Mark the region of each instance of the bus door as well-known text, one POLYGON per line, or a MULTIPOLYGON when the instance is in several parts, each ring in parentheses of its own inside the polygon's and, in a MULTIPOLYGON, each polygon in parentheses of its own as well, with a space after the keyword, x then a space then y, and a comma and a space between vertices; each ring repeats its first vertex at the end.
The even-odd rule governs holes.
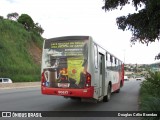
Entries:
POLYGON ((104 83, 105 77, 105 66, 104 55, 100 53, 99 54, 99 96, 103 96, 104 95, 104 91, 105 81, 104 83))

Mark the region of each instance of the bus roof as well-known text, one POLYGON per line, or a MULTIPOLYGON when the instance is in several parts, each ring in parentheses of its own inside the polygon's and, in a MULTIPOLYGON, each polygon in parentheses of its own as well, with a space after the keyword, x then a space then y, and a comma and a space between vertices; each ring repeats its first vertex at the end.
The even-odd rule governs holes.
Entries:
POLYGON ((58 37, 47 39, 46 40, 56 41, 57 40, 66 40, 70 39, 71 40, 76 40, 74 39, 79 40, 89 39, 90 36, 61 36, 63 37, 58 37))

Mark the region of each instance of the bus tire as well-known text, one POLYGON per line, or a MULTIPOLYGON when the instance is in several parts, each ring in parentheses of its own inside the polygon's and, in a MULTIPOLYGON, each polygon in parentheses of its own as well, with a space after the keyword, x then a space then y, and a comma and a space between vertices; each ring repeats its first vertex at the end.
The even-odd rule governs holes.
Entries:
POLYGON ((107 95, 103 97, 103 102, 108 102, 111 98, 111 85, 108 85, 107 95))

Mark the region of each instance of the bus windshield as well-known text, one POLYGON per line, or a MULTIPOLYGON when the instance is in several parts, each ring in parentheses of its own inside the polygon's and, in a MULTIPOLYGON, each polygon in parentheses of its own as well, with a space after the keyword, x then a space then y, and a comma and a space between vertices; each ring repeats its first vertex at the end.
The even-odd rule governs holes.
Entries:
POLYGON ((85 76, 86 72, 85 70, 87 66, 88 62, 88 40, 45 40, 43 52, 43 62, 42 66, 46 82, 46 86, 48 87, 61 88, 83 88, 85 84, 86 77, 85 76))

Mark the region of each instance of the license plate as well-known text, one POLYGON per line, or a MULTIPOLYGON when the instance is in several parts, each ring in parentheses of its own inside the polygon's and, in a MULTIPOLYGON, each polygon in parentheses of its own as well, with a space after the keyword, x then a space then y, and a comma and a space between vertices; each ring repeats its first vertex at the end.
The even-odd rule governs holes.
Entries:
POLYGON ((58 87, 66 88, 70 86, 70 83, 58 83, 58 87))
POLYGON ((68 94, 70 92, 66 91, 58 91, 58 94, 68 94))

